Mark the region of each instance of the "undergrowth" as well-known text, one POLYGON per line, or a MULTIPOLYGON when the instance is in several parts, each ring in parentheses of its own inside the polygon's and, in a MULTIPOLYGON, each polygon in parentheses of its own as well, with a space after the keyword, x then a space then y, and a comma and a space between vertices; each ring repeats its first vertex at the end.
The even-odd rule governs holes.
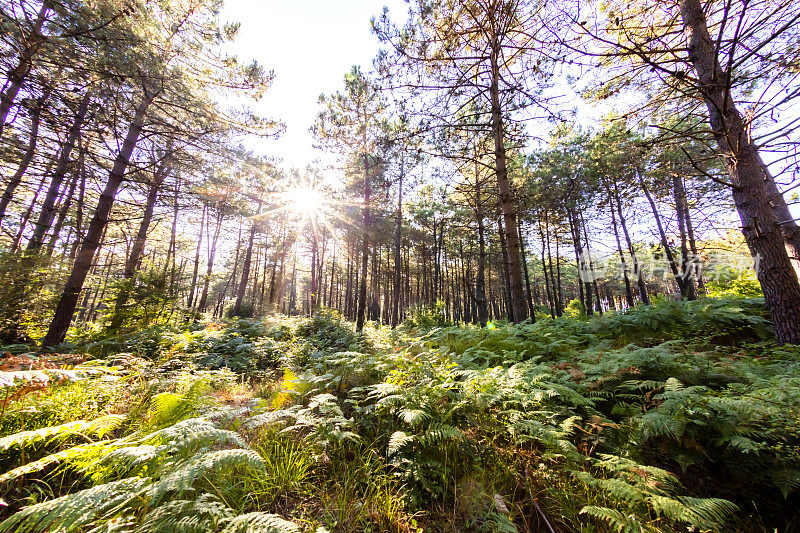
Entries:
POLYGON ((800 351, 775 345, 763 301, 756 299, 706 299, 695 302, 665 302, 603 317, 544 318, 532 324, 480 328, 446 325, 429 310, 396 330, 370 325, 361 334, 333 311, 322 310, 312 318, 242 319, 142 331, 106 338, 101 331, 72 336, 71 354, 37 356, 18 344, 2 361, 20 363, 0 380, 5 399, 0 420, 0 531, 487 531, 789 531, 800 522, 800 351))

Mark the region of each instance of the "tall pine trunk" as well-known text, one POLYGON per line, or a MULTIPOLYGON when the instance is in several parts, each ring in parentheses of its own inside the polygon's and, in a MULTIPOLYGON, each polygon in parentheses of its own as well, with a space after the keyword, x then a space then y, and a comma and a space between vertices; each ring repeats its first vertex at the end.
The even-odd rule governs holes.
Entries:
POLYGON ((136 109, 120 152, 116 157, 106 185, 99 199, 98 204, 64 289, 48 331, 42 342, 43 347, 53 346, 63 342, 70 324, 81 291, 103 233, 108 223, 108 217, 115 200, 116 194, 124 178, 130 159, 139 137, 147 111, 156 94, 146 93, 136 109))
POLYGON ((2 136, 3 130, 10 110, 19 91, 23 85, 33 66, 33 60, 45 39, 41 32, 43 24, 48 14, 49 9, 49 2, 45 0, 42 5, 33 24, 32 30, 22 45, 23 47, 16 67, 9 72, 8 81, 0 97, 0 139, 2 136))
POLYGON ((371 182, 368 156, 365 152, 364 157, 365 172, 364 170, 364 198, 363 221, 362 231, 363 235, 360 282, 358 296, 358 301, 356 327, 357 331, 361 331, 364 327, 366 307, 367 280, 369 253, 370 212, 371 192, 371 182))
POLYGON ((701 92, 708 108, 710 125, 717 141, 718 151, 726 160, 733 188, 733 199, 740 217, 744 236, 751 253, 758 262, 757 274, 774 324, 778 341, 783 343, 800 344, 800 285, 787 251, 782 229, 775 217, 765 182, 766 173, 757 148, 749 135, 749 127, 732 101, 725 80, 731 75, 722 71, 716 52, 715 44, 709 33, 705 15, 699 0, 680 0, 679 5, 688 44, 688 55, 699 80, 701 92))
POLYGON ((49 229, 55 212, 55 203, 58 197, 60 188, 69 166, 71 153, 79 137, 82 126, 86 116, 91 96, 91 92, 87 90, 79 105, 75 118, 63 145, 52 176, 50 186, 44 200, 40 214, 36 223, 34 232, 27 246, 28 251, 37 251, 43 244, 45 235, 49 229))
POLYGON ((492 43, 491 58, 491 84, 490 88, 491 106, 491 120, 494 143, 495 168, 500 206, 503 215, 504 237, 507 249, 507 269, 509 278, 511 314, 515 323, 523 321, 529 315, 524 295, 516 216, 516 210, 513 202, 507 168, 507 157, 505 144, 499 86, 500 76, 499 64, 500 46, 496 38, 492 43))
MULTIPOLYGON (((232 317, 240 316, 250 271, 254 241, 258 225, 257 220, 253 220, 251 227, 247 248, 245 254, 240 282, 238 288, 235 303, 232 312, 232 317)), ((260 214, 261 202, 259 201, 256 217, 260 214)))
POLYGON ((393 276, 392 299, 391 329, 396 328, 399 323, 400 295, 401 287, 401 255, 402 233, 402 214, 403 184, 405 168, 403 155, 401 153, 400 166, 400 173, 398 187, 398 200, 396 218, 396 222, 394 248, 394 269, 393 276))
POLYGON ((145 208, 140 224, 128 257, 127 256, 123 274, 123 282, 116 296, 110 327, 114 330, 122 325, 124 318, 124 309, 128 302, 132 282, 136 273, 139 269, 149 229, 152 219, 157 198, 162 184, 169 172, 169 168, 163 164, 156 170, 149 186, 145 208))
POLYGON ((47 95, 45 94, 37 100, 36 104, 31 110, 31 126, 29 140, 28 144, 15 173, 9 181, 0 200, 0 224, 2 224, 8 206, 12 200, 15 190, 21 184, 22 179, 35 155, 36 147, 38 139, 38 132, 41 118, 41 114, 47 95))

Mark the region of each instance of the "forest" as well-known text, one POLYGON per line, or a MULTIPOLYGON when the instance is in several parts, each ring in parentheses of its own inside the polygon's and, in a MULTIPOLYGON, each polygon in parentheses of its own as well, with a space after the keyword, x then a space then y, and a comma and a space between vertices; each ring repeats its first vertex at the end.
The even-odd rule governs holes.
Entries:
MULTIPOLYGON (((311 124, 283 120, 281 103, 268 97, 281 75, 242 36, 253 20, 229 21, 223 0, 0 0, 0 532, 221 533, 513 532, 800 532, 800 0, 404 0, 399 10, 374 3, 372 18, 357 21, 370 32, 372 60, 341 72, 316 100, 300 104, 315 113, 311 124), (307 131, 309 156, 302 164, 272 149, 291 131, 307 131)), ((294 53, 293 47, 337 48, 311 32, 264 57, 294 53)))

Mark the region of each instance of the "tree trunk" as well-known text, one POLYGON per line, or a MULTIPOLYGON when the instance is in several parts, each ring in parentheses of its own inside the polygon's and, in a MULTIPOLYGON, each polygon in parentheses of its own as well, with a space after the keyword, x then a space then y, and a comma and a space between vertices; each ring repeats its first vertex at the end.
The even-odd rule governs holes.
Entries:
POLYGON ((507 157, 504 138, 504 128, 501 112, 499 84, 500 77, 499 64, 499 44, 496 39, 492 42, 491 61, 491 118, 494 143, 495 168, 500 206, 503 216, 505 239, 507 251, 508 270, 511 300, 510 304, 513 310, 513 319, 517 324, 527 318, 528 314, 524 293, 519 249, 516 213, 512 198, 507 168, 507 157))
POLYGON ((673 173, 673 189, 679 233, 681 241, 681 275, 683 279, 682 292, 682 296, 688 300, 697 300, 697 295, 695 281, 695 277, 694 258, 689 258, 689 250, 687 244, 687 235, 685 223, 686 217, 686 200, 682 177, 676 173, 673 173))
POLYGON ((700 87, 709 112, 710 125, 717 141, 719 153, 726 159, 733 187, 733 198, 741 219, 743 233, 749 248, 759 265, 757 273, 765 298, 766 304, 771 313, 778 341, 783 343, 800 344, 800 283, 787 252, 782 229, 775 217, 765 183, 765 171, 757 148, 749 137, 749 128, 731 100, 724 80, 728 77, 721 69, 715 53, 715 44, 708 31, 706 19, 699 0, 680 0, 679 4, 688 43, 688 55, 700 81, 700 87))
POLYGON ((32 30, 23 46, 17 66, 9 73, 8 82, 2 94, 0 94, 0 137, 1 139, 9 112, 18 93, 25 81, 33 66, 33 59, 45 39, 41 32, 42 27, 49 10, 49 1, 44 1, 34 21, 32 30))
POLYGON ((156 201, 161 185, 169 172, 169 168, 162 164, 156 171, 149 186, 145 209, 135 238, 129 256, 127 257, 123 273, 123 282, 115 299, 114 309, 110 325, 110 329, 117 329, 122 325, 124 318, 123 310, 127 304, 130 290, 130 284, 139 268, 149 228, 151 223, 156 201))
POLYGON ((6 210, 12 199, 16 189, 20 184, 27 169, 33 159, 35 154, 41 115, 47 95, 47 93, 39 98, 36 104, 31 111, 31 127, 29 141, 24 154, 15 173, 9 181, 0 200, 0 225, 5 217, 6 210))
POLYGON ((141 131, 147 111, 155 96, 147 93, 137 107, 121 149, 115 160, 106 185, 100 197, 97 207, 79 251, 71 273, 58 304, 47 334, 41 343, 45 348, 63 342, 70 324, 80 293, 107 223, 109 214, 113 205, 117 191, 123 180, 125 172, 141 131))
POLYGON ((218 213, 213 237, 208 245, 210 245, 208 253, 206 273, 204 278, 203 287, 199 302, 197 307, 200 312, 204 312, 206 308, 208 295, 218 241, 221 230, 222 222, 224 211, 224 206, 218 206, 218 213))
POLYGON ((618 216, 632 261, 635 275, 636 275, 640 299, 644 305, 650 305, 650 301, 644 278, 644 274, 640 264, 627 227, 627 223, 622 210, 622 205, 619 193, 618 186, 616 179, 612 177, 613 181, 618 216))
POLYGON ((477 307, 478 322, 482 328, 487 326, 488 321, 488 306, 486 292, 486 282, 485 278, 486 262, 486 245, 483 204, 482 200, 478 169, 476 164, 476 215, 478 231, 478 253, 475 292, 474 300, 477 307))
POLYGON ((69 166, 71 153, 78 138, 90 103, 91 92, 87 90, 80 104, 74 120, 63 146, 52 177, 51 182, 32 236, 27 247, 27 251, 37 251, 43 244, 45 235, 50 227, 55 211, 55 204, 60 188, 69 166))
POLYGON ((513 297, 510 277, 509 254, 506 237, 501 220, 503 217, 497 216, 498 231, 501 245, 502 261, 503 266, 502 273, 502 281, 504 289, 504 293, 506 302, 506 311, 508 322, 516 323, 515 318, 515 309, 512 302, 513 297))
MULTIPOLYGON (((70 208, 76 187, 80 179, 80 171, 76 169, 66 195, 63 201, 51 235, 50 240, 46 248, 46 254, 48 257, 52 256, 56 244, 59 238, 60 232, 70 208)), ((82 149, 78 149, 82 152, 82 149)))
POLYGON ((365 152, 364 157, 365 172, 364 175, 364 200, 362 237, 363 241, 362 248, 361 269, 356 326, 357 331, 362 331, 365 321, 366 303, 367 281, 369 246, 370 216, 371 184, 368 155, 365 152))
POLYGON ((402 233, 402 201, 403 197, 404 163, 403 155, 401 153, 400 166, 400 173, 398 187, 398 199, 396 219, 397 220, 395 233, 394 252, 394 269, 393 284, 392 305, 391 328, 396 328, 399 323, 399 318, 401 279, 401 255, 402 233))
POLYGON ((518 226, 519 235, 520 251, 525 282, 527 300, 529 311, 529 316, 534 324, 536 320, 535 315, 535 311, 531 289, 531 286, 525 250, 525 243, 522 232, 522 226, 521 222, 518 226))
POLYGON ((651 207, 651 210, 657 226, 661 242, 663 248, 672 273, 675 280, 679 287, 680 292, 683 297, 684 293, 684 281, 679 271, 678 266, 673 254, 656 205, 645 183, 641 174, 639 174, 639 183, 651 207))
MULTIPOLYGON (((247 285, 252 257, 253 246, 258 224, 255 219, 252 223, 249 238, 242 269, 241 280, 238 288, 236 300, 231 315, 235 317, 240 315, 247 285)), ((260 214, 261 206, 261 202, 259 201, 256 217, 260 214)))
POLYGON ((187 308, 192 308, 192 306, 195 301, 195 294, 198 275, 199 270, 200 252, 202 246, 204 227, 206 223, 207 213, 207 204, 204 203, 201 215, 201 222, 196 250, 192 277, 189 289, 187 304, 187 308))
POLYGON ((626 301, 629 308, 633 308, 635 304, 634 298, 628 272, 628 267, 622 248, 619 233, 617 226, 616 215, 612 199, 609 190, 609 202, 612 218, 612 225, 617 245, 618 252, 620 259, 625 286, 626 301))

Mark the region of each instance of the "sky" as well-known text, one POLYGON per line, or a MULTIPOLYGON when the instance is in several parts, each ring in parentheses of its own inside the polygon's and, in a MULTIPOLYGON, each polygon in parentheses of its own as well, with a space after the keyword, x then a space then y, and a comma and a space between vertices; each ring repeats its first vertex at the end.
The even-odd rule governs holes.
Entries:
POLYGON ((267 70, 274 70, 275 82, 254 108, 259 114, 283 121, 286 126, 285 132, 279 140, 263 140, 264 146, 254 147, 257 152, 282 157, 284 168, 303 168, 321 155, 313 149, 313 136, 308 131, 320 109, 317 99, 321 93, 331 93, 342 88, 344 75, 354 65, 360 65, 363 70, 369 70, 379 47, 378 39, 371 33, 370 18, 381 14, 385 4, 394 20, 404 20, 407 8, 404 0, 227 0, 222 15, 223 20, 242 23, 234 49, 242 62, 256 60, 267 70))

